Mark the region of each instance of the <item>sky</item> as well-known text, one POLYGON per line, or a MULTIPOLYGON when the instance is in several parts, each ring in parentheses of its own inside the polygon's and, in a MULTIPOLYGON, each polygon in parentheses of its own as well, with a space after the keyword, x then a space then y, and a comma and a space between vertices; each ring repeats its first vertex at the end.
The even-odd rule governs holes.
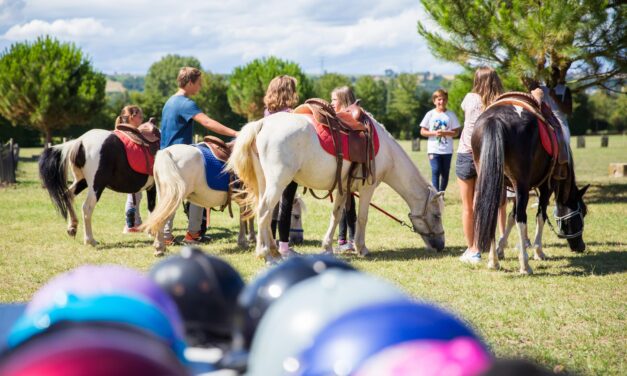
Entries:
POLYGON ((454 74, 462 71, 459 65, 436 59, 430 52, 425 42, 417 33, 417 21, 428 19, 417 0, 412 0, 200 0, 0 0, 0 51, 4 51, 13 43, 33 40, 42 35, 49 35, 61 40, 73 42, 88 55, 96 69, 108 74, 117 73, 145 74, 151 64, 168 54, 198 57, 204 69, 216 73, 230 73, 233 69, 254 59, 271 55, 296 62, 309 74, 320 74, 324 71, 346 74, 383 74, 387 68, 399 72, 421 72, 428 71, 440 74, 454 74))

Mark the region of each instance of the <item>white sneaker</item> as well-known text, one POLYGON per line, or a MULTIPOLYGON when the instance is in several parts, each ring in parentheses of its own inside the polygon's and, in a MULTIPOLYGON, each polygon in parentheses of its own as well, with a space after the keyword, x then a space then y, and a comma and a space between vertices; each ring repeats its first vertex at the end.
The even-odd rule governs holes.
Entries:
POLYGON ((458 258, 461 262, 470 264, 475 265, 479 264, 481 261, 481 254, 477 252, 471 252, 467 250, 458 258))
POLYGON ((301 254, 297 252, 290 247, 287 252, 284 253, 280 251, 278 252, 281 254, 281 258, 284 260, 286 260, 290 258, 295 257, 301 256, 301 254))

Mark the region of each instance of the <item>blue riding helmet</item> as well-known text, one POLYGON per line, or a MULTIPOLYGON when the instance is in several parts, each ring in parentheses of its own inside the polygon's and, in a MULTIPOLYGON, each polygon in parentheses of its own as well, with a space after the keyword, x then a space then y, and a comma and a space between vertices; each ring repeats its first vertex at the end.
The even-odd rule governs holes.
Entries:
POLYGON ((80 298, 69 294, 66 304, 56 306, 30 314, 23 315, 12 328, 7 340, 9 348, 14 348, 33 337, 46 331, 51 327, 62 322, 105 322, 129 325, 134 328, 143 330, 165 341, 181 360, 185 359, 183 355, 186 345, 183 339, 177 333, 173 325, 162 311, 153 305, 141 299, 122 295, 102 295, 80 298))
POLYGON ((353 374, 367 359, 385 348, 407 341, 418 340, 440 340, 444 341, 462 337, 476 339, 481 346, 485 346, 475 333, 459 319, 447 312, 430 304, 410 301, 396 301, 367 306, 346 313, 329 324, 317 334, 311 346, 302 353, 297 363, 293 365, 294 373, 302 376, 323 375, 344 375, 353 374))

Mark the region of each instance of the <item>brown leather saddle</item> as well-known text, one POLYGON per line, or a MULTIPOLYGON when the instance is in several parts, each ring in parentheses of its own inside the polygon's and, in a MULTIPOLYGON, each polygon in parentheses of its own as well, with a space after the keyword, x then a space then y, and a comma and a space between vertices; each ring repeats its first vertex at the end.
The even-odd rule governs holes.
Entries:
POLYGON ((142 124, 136 128, 127 124, 120 124, 116 126, 116 130, 123 132, 131 140, 138 145, 146 147, 149 150, 150 154, 154 156, 159 149, 161 136, 160 130, 156 126, 156 122, 155 118, 151 117, 148 122, 142 124))
POLYGON ((341 172, 343 160, 346 156, 351 163, 346 190, 348 193, 353 179, 359 179, 364 182, 374 179, 375 165, 372 121, 357 102, 349 106, 338 114, 329 103, 319 98, 307 99, 304 104, 295 109, 293 113, 307 114, 312 115, 315 121, 328 128, 331 132, 335 149, 337 165, 336 177, 332 191, 337 184, 340 194, 344 194, 341 184, 341 172), (348 156, 343 155, 340 137, 341 133, 348 136, 348 156), (355 176, 355 170, 359 164, 362 168, 362 176, 355 176))
POLYGON ((538 103, 531 94, 522 92, 509 92, 499 96, 495 100, 488 108, 499 105, 512 105, 521 107, 530 112, 543 124, 538 123, 539 128, 546 124, 546 130, 554 134, 557 144, 557 155, 552 155, 553 159, 553 166, 547 177, 550 176, 556 180, 562 180, 566 178, 570 161, 570 150, 562 131, 561 125, 553 113, 552 109, 545 103, 538 103))
POLYGON ((203 140, 206 146, 210 148, 216 158, 221 161, 226 163, 232 152, 233 148, 233 142, 226 143, 218 137, 212 136, 205 136, 203 140))

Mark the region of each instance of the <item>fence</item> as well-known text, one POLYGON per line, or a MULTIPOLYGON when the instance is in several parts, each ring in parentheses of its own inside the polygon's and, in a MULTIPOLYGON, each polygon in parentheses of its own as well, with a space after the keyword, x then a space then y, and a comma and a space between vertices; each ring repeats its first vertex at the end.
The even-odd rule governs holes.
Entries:
POLYGON ((8 184, 12 184, 16 183, 16 174, 17 166, 19 158, 19 144, 14 144, 12 138, 5 145, 0 144, 0 185, 8 184))

